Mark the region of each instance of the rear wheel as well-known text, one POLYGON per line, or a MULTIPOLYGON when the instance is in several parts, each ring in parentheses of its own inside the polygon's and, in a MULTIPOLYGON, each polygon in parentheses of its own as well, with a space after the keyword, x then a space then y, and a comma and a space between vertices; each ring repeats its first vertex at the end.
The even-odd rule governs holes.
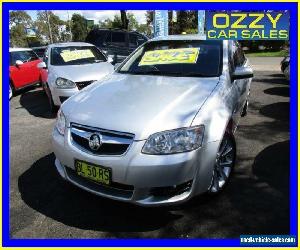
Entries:
POLYGON ((234 167, 236 155, 236 147, 234 137, 233 135, 226 133, 223 138, 217 154, 215 166, 214 167, 212 180, 211 184, 209 188, 209 193, 213 193, 214 194, 218 193, 223 190, 231 176, 234 167))

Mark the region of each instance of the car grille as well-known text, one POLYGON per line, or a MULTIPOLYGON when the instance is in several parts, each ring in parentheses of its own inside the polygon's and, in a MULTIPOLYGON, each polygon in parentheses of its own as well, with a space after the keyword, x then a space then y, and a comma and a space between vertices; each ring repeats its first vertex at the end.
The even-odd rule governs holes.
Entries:
POLYGON ((84 151, 96 155, 121 155, 125 154, 127 150, 133 141, 134 136, 133 134, 120 132, 101 129, 82 125, 71 123, 71 134, 72 144, 84 151), (93 134, 97 134, 97 135, 101 136, 101 141, 102 143, 98 150, 92 150, 89 145, 89 139, 93 134))
POLYGON ((96 81, 97 80, 89 80, 91 81, 86 81, 76 82, 76 85, 79 90, 83 89, 84 88, 92 83, 96 81))

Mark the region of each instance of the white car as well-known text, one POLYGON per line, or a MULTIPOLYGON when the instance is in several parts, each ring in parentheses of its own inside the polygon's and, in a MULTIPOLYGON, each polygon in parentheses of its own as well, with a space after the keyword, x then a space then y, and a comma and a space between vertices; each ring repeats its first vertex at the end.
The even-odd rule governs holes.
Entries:
POLYGON ((42 85, 47 94, 49 101, 51 111, 55 111, 63 102, 71 96, 79 92, 83 88, 97 81, 102 79, 114 71, 114 67, 102 52, 93 45, 88 43, 74 42, 68 43, 58 43, 49 45, 46 50, 43 58, 43 62, 39 63, 38 66, 41 70, 42 85))

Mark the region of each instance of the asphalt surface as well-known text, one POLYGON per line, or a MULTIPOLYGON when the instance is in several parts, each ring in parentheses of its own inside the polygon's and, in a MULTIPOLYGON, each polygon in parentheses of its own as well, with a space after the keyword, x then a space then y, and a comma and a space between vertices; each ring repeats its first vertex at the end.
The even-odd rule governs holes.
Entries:
MULTIPOLYGON (((236 135, 237 147, 237 161, 232 180, 222 194, 214 197, 202 195, 182 206, 163 208, 143 208, 98 197, 81 190, 61 180, 54 167, 54 157, 51 147, 50 135, 55 119, 48 110, 47 98, 39 87, 22 93, 10 100, 10 238, 17 238, 236 238, 243 234, 289 234, 289 84, 279 71, 256 71, 252 86, 251 99, 248 115, 242 119, 236 135)), ((262 59, 251 58, 252 64, 257 65, 262 59)), ((278 59, 272 62, 274 67, 280 63, 278 59)), ((262 65, 258 70, 271 69, 262 65)))

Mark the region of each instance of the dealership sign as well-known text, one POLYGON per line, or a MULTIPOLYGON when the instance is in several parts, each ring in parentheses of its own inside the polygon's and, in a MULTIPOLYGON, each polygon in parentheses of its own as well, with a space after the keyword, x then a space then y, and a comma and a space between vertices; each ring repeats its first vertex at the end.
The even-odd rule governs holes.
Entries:
POLYGON ((168 34, 168 11, 166 10, 155 10, 154 15, 154 37, 163 36, 167 36, 168 34))
POLYGON ((289 38, 289 12, 206 12, 206 29, 207 39, 218 40, 288 40, 289 38))

